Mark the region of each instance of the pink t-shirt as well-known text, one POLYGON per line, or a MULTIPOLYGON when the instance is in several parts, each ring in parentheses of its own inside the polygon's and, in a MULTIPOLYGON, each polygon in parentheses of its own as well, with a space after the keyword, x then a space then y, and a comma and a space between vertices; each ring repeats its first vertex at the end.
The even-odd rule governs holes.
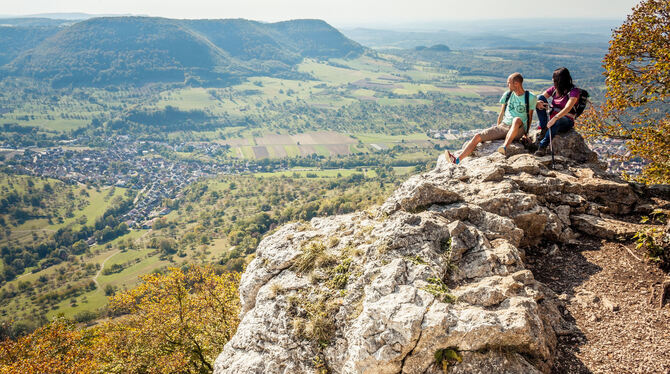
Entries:
MULTIPOLYGON (((552 108, 553 108, 549 116, 552 117, 565 108, 570 98, 575 97, 579 97, 581 91, 577 87, 573 87, 566 96, 558 96, 556 93, 556 88, 552 85, 547 91, 551 98, 553 95, 552 108)), ((574 114, 569 112, 568 117, 574 119, 574 114)))

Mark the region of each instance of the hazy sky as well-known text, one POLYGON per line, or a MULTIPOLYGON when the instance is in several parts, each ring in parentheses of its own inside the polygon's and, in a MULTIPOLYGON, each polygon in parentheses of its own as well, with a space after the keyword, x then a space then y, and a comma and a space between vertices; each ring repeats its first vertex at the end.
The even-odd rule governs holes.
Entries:
POLYGON ((244 18, 263 21, 272 21, 302 18, 319 18, 335 25, 375 25, 412 23, 428 21, 521 18, 624 18, 640 0, 571 0, 549 1, 517 0, 217 0, 190 0, 184 1, 162 0, 0 0, 0 15, 22 15, 46 13, 81 12, 95 14, 131 14, 157 16, 173 18, 244 18))

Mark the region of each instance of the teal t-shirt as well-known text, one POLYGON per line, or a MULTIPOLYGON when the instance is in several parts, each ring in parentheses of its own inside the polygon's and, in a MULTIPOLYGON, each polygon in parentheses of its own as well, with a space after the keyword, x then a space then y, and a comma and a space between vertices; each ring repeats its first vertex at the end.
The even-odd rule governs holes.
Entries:
MULTIPOLYGON (((524 124, 524 128, 528 129, 528 110, 526 107, 524 94, 518 96, 513 92, 512 92, 507 105, 502 122, 507 125, 511 125, 513 118, 517 117, 521 118, 524 124)), ((537 102, 537 96, 531 92, 529 92, 529 105, 531 109, 535 109, 537 102)), ((500 100, 501 105, 505 103, 505 99, 509 91, 507 91, 502 96, 500 100)))

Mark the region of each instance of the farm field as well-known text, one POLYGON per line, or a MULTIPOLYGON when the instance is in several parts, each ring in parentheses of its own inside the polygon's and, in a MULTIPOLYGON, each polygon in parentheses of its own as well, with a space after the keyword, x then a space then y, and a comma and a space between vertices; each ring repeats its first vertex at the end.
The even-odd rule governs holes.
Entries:
POLYGON ((262 178, 277 177, 306 178, 335 178, 348 177, 356 174, 360 174, 367 178, 373 178, 377 177, 377 173, 373 170, 366 168, 361 168, 361 170, 351 169, 330 169, 322 170, 316 169, 312 170, 306 169, 295 169, 283 171, 266 173, 255 173, 254 175, 262 178))
POLYGON ((0 245, 6 245, 12 242, 24 243, 34 241, 38 237, 43 237, 46 233, 53 232, 65 227, 77 229, 86 224, 91 224, 114 203, 125 196, 127 189, 116 187, 97 188, 81 185, 69 185, 55 179, 45 178, 37 178, 19 175, 9 175, 0 173, 0 199, 10 199, 13 195, 18 197, 23 201, 14 203, 7 212, 0 212, 0 219, 5 225, 5 235, 0 238, 0 245), (30 199, 31 204, 21 203, 30 199))
MULTIPOLYGON (((266 77, 251 77, 238 84, 227 87, 182 87, 165 89, 160 87, 122 88, 112 91, 95 88, 60 91, 49 96, 16 93, 14 88, 0 92, 0 103, 6 103, 8 108, 0 114, 0 121, 38 128, 48 136, 88 127, 92 123, 98 123, 121 118, 130 110, 153 110, 171 107, 184 111, 202 111, 211 117, 212 125, 216 130, 199 131, 198 138, 214 140, 238 136, 247 129, 250 117, 266 133, 276 132, 285 126, 288 133, 298 133, 309 122, 308 117, 298 115, 293 124, 285 124, 287 109, 307 107, 318 112, 331 112, 369 103, 391 108, 431 105, 432 101, 425 98, 426 93, 447 98, 480 99, 499 95, 505 88, 504 81, 500 79, 500 85, 490 86, 491 78, 483 79, 482 85, 474 84, 476 76, 463 77, 455 70, 447 70, 416 61, 409 69, 399 69, 397 56, 379 54, 374 57, 366 55, 350 60, 318 61, 307 59, 296 68, 298 72, 310 75, 311 79, 301 80, 266 77)), ((49 91, 44 87, 31 87, 29 83, 25 90, 49 91)), ((269 156, 284 154, 281 150, 274 152, 268 150, 269 156)), ((343 153, 337 150, 328 150, 329 154, 343 153)), ((265 155, 265 151, 260 150, 259 156, 265 155)), ((300 154, 311 151, 305 148, 300 154)))
POLYGON ((314 153, 325 157, 338 156, 345 156, 352 153, 350 145, 357 144, 356 140, 348 135, 331 131, 321 131, 317 132, 301 133, 295 135, 285 134, 267 134, 261 137, 243 138, 236 138, 221 140, 217 143, 230 145, 230 153, 232 157, 241 157, 252 159, 293 157, 300 156, 307 156, 314 153), (252 147, 248 144, 257 144, 252 147))

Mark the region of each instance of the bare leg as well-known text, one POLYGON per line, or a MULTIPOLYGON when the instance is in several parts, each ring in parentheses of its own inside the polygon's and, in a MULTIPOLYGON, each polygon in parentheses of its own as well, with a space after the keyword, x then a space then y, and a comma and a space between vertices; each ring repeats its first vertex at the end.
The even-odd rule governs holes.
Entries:
POLYGON ((463 160, 464 158, 469 156, 474 150, 478 144, 482 141, 480 134, 476 134, 471 140, 461 154, 458 156, 459 160, 463 160))
POLYGON ((509 146, 516 137, 519 132, 523 126, 523 122, 519 117, 515 117, 513 120, 512 125, 509 130, 506 137, 504 144, 504 148, 510 147, 509 146))

